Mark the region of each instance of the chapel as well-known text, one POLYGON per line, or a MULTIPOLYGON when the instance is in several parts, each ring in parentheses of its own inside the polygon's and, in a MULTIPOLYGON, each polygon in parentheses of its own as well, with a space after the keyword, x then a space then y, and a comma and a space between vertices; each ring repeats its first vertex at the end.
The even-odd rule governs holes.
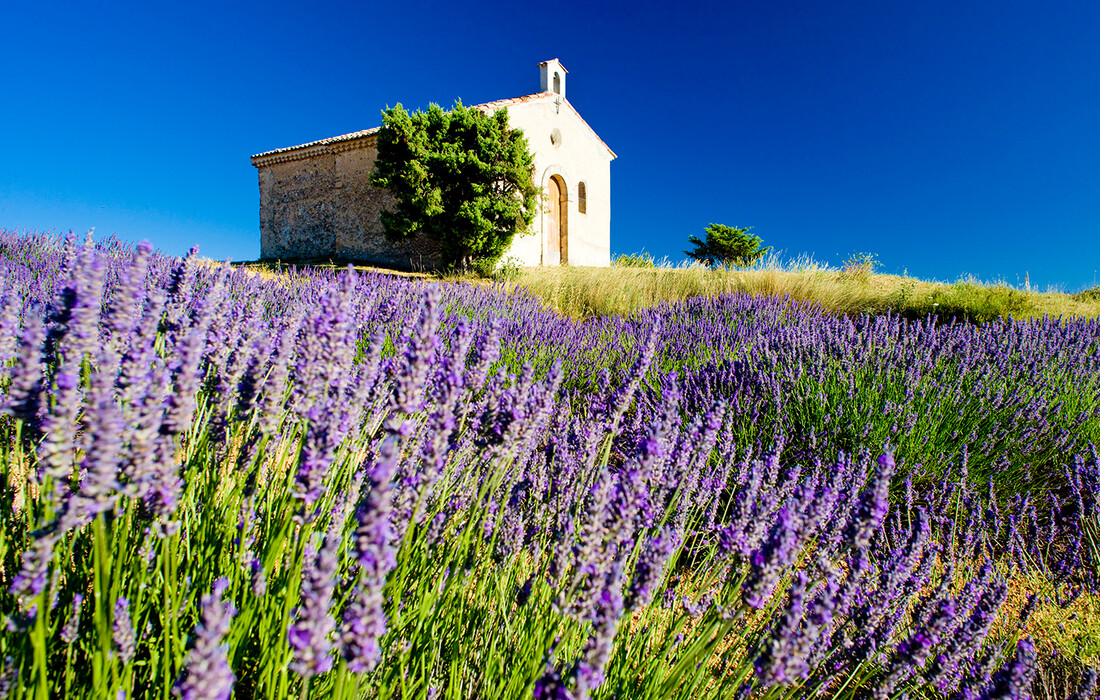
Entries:
MULTIPOLYGON (((425 238, 393 242, 386 238, 379 213, 395 200, 388 191, 371 186, 368 181, 376 158, 379 127, 256 154, 250 160, 258 171, 260 200, 261 260, 339 259, 408 270, 435 270, 439 261, 433 242, 425 238)), ((610 265, 610 163, 616 156, 566 99, 566 71, 557 58, 539 63, 540 92, 474 106, 489 113, 507 107, 510 126, 524 131, 534 162, 533 181, 542 191, 540 210, 527 235, 517 235, 505 256, 525 266, 559 265, 604 266, 610 265)))

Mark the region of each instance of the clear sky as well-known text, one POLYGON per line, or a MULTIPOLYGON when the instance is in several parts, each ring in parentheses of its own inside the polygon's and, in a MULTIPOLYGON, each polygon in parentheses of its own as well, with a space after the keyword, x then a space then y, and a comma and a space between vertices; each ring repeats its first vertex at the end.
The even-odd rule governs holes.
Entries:
POLYGON ((386 105, 474 104, 538 91, 538 62, 557 56, 569 71, 567 98, 619 157, 612 165, 612 253, 644 251, 681 261, 688 237, 712 222, 747 227, 790 258, 803 253, 835 266, 855 251, 876 253, 887 271, 952 282, 962 276, 1076 291, 1100 282, 1100 2, 820 1, 469 3, 382 2, 116 2, 6 2, 0 13, 5 28, 0 70, 0 228, 86 232, 149 241, 166 252, 181 253, 194 244, 212 258, 251 259, 259 253, 258 184, 251 154, 375 126, 386 105))

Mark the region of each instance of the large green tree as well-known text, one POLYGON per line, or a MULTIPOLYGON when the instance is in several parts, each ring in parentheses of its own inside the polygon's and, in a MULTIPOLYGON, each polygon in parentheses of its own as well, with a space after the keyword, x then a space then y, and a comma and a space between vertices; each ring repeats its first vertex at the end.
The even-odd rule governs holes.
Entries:
POLYGON ((694 235, 689 237, 689 242, 695 249, 683 252, 692 258, 709 266, 729 266, 746 267, 758 262, 772 247, 761 248, 761 238, 748 233, 751 227, 738 228, 717 224, 710 224, 705 228, 706 240, 694 235))
POLYGON ((370 183, 388 189, 396 198, 396 209, 383 212, 381 219, 387 235, 394 240, 422 234, 438 242, 444 268, 466 268, 475 263, 498 261, 516 236, 528 231, 537 210, 538 190, 532 182, 533 162, 523 131, 510 128, 505 108, 490 114, 457 103, 449 112, 432 103, 426 112, 408 113, 400 104, 383 112, 383 123, 378 140, 378 155, 370 183))

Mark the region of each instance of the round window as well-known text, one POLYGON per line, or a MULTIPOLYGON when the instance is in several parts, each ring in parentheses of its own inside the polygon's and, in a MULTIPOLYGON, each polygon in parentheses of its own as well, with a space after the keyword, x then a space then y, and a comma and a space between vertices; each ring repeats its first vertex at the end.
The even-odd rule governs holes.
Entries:
POLYGON ((551 143, 556 147, 561 145, 562 140, 562 136, 560 130, 556 128, 554 128, 551 133, 551 143))

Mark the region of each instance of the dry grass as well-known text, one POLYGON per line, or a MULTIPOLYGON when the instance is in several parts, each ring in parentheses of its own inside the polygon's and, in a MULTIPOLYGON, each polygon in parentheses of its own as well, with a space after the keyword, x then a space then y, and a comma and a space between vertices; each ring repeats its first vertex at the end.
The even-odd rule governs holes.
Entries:
POLYGON ((711 270, 699 265, 672 267, 616 267, 608 268, 568 267, 526 268, 510 285, 526 288, 561 313, 578 319, 601 315, 622 314, 690 297, 734 292, 778 296, 818 303, 827 310, 848 314, 893 312, 913 318, 922 318, 930 314, 979 321, 1010 315, 1019 319, 1052 316, 1095 318, 1100 315, 1100 302, 1058 292, 1027 292, 1002 284, 986 284, 972 279, 946 284, 893 275, 872 274, 867 268, 837 270, 815 267, 787 269, 774 265, 745 270, 711 270))
MULTIPOLYGON (((1029 318, 1055 317, 1100 318, 1100 288, 1076 294, 1021 290, 1003 282, 987 283, 971 278, 948 284, 895 275, 873 274, 871 265, 848 264, 843 270, 824 267, 807 258, 784 262, 773 256, 753 268, 742 270, 713 270, 698 264, 677 266, 592 268, 574 266, 511 268, 496 277, 510 288, 525 288, 561 314, 578 319, 627 313, 696 296, 711 296, 727 293, 779 296, 820 304, 826 310, 844 314, 883 313, 889 311, 911 318, 923 318, 929 315, 973 321, 986 321, 1000 317, 1029 318)), ((357 265, 356 270, 413 278, 476 283, 492 282, 473 273, 437 275, 420 272, 404 272, 357 265)), ((244 263, 248 269, 264 278, 279 277, 290 266, 266 263, 244 263)), ((339 263, 307 263, 303 265, 343 269, 339 263)))

